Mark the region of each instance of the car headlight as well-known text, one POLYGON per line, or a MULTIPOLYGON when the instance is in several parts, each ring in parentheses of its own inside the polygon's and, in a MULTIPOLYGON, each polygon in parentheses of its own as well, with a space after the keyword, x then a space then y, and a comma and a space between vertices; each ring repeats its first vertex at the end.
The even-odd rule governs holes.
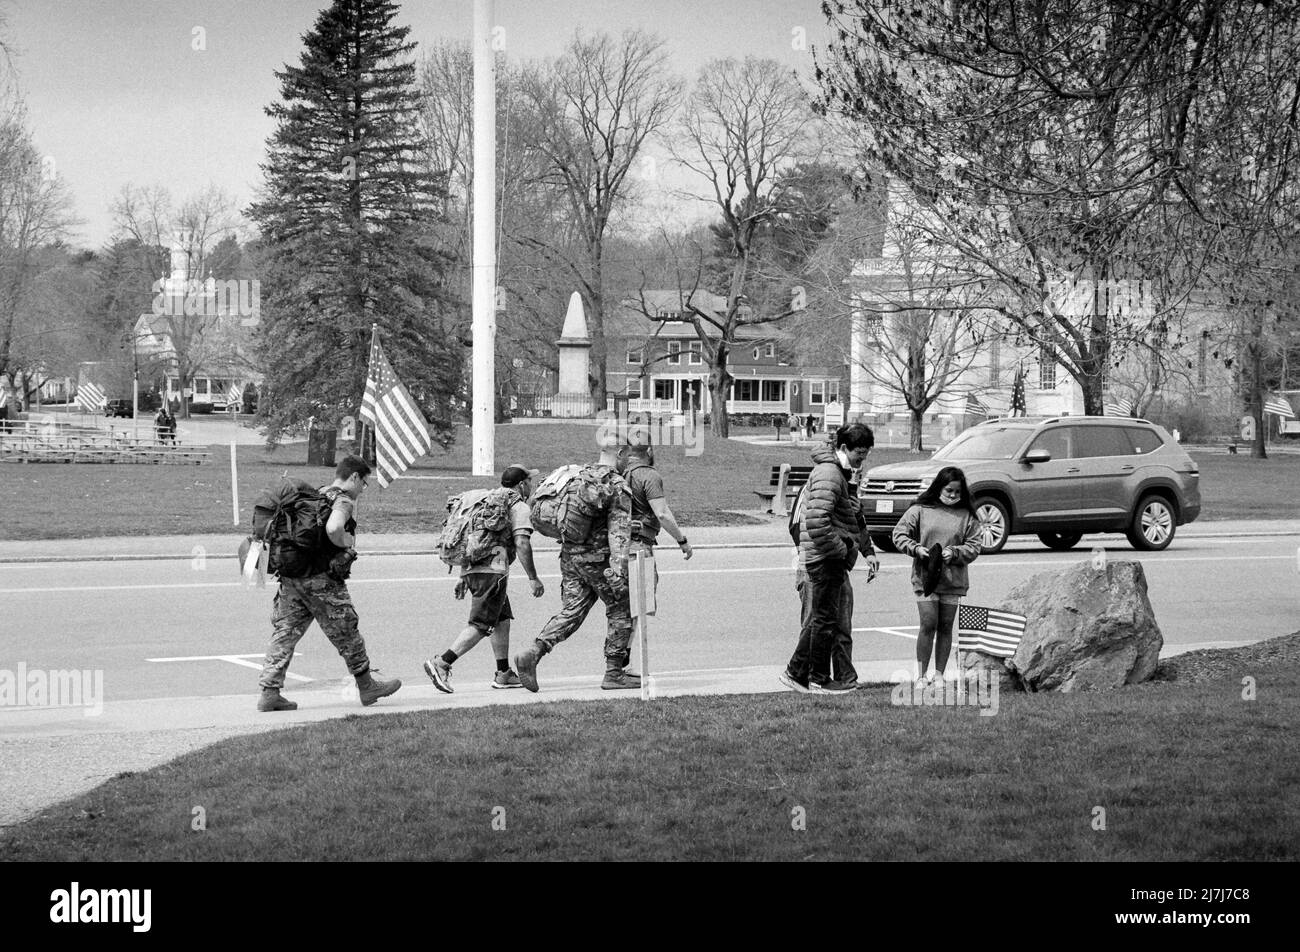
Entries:
POLYGON ((931 486, 935 478, 934 476, 930 476, 921 478, 919 485, 920 492, 923 492, 931 486))

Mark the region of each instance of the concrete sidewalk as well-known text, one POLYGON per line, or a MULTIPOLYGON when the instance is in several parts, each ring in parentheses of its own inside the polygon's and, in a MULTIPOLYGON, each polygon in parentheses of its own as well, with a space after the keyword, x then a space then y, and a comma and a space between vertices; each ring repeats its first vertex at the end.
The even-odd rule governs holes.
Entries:
MULTIPOLYGON (((0 540, 0 563, 169 559, 234 558, 244 533, 233 530, 229 533, 186 536, 145 536, 44 540, 0 540)), ((695 549, 734 548, 789 548, 784 517, 750 513, 767 521, 759 525, 708 527, 688 527, 688 536, 695 549)), ((1177 546, 1180 540, 1234 537, 1300 536, 1300 520, 1268 520, 1199 521, 1178 529, 1173 545, 1177 546)), ((366 533, 363 526, 359 536, 358 552, 364 556, 391 555, 433 555, 436 550, 436 533, 366 533)), ((1096 544, 1130 548, 1121 533, 1090 535, 1076 549, 1083 554, 1096 544)), ((1046 551, 1034 536, 1012 536, 1007 547, 1046 551)), ((558 544, 539 535, 534 551, 558 551, 558 544)), ((674 549, 671 540, 660 538, 667 544, 660 549, 674 549)))

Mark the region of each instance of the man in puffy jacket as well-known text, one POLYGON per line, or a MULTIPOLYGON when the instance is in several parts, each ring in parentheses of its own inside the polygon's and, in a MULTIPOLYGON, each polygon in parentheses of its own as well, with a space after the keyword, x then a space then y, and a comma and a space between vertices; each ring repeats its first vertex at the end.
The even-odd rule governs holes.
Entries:
MULTIPOLYGON (((868 426, 854 423, 837 428, 833 445, 818 449, 813 455, 814 467, 805 486, 799 550, 800 567, 806 572, 811 618, 803 628, 798 646, 780 679, 784 685, 800 692, 839 694, 851 693, 855 685, 831 678, 830 668, 832 648, 840 624, 849 572, 856 561, 861 534, 859 518, 860 507, 851 477, 866 459, 875 437, 868 426)), ((879 567, 873 551, 868 554, 873 572, 879 567)))

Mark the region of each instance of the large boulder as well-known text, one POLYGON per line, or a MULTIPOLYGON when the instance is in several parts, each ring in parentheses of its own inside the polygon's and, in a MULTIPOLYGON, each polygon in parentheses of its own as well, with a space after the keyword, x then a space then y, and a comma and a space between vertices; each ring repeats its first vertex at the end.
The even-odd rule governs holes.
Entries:
POLYGON ((1011 591, 1003 601, 1001 608, 1027 616, 1026 630, 1018 649, 1007 664, 1029 691, 1109 689, 1147 681, 1155 674, 1163 639, 1148 597, 1144 569, 1139 561, 1107 561, 1103 563, 1083 562, 1057 572, 1036 574, 1011 591))

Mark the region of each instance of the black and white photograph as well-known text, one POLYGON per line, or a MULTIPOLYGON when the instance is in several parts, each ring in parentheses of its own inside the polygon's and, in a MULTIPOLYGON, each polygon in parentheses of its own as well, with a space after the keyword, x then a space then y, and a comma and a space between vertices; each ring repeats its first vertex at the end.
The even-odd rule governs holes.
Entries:
MULTIPOLYGON (((1300 854, 1300 0, 0 0, 0 608, 0 859, 26 890, 4 917, 81 935, 199 935, 176 893, 193 881, 259 905, 290 863, 330 863, 340 889, 413 889, 402 863, 893 863, 873 901, 937 941, 975 877, 1005 877, 1025 927, 1242 940, 1265 921, 1263 872, 1300 854), (1060 892, 1075 896, 1069 918, 1038 907, 1060 892)), ((639 888, 620 918, 642 928, 639 888)), ((531 892, 529 874, 487 888, 531 892)))

